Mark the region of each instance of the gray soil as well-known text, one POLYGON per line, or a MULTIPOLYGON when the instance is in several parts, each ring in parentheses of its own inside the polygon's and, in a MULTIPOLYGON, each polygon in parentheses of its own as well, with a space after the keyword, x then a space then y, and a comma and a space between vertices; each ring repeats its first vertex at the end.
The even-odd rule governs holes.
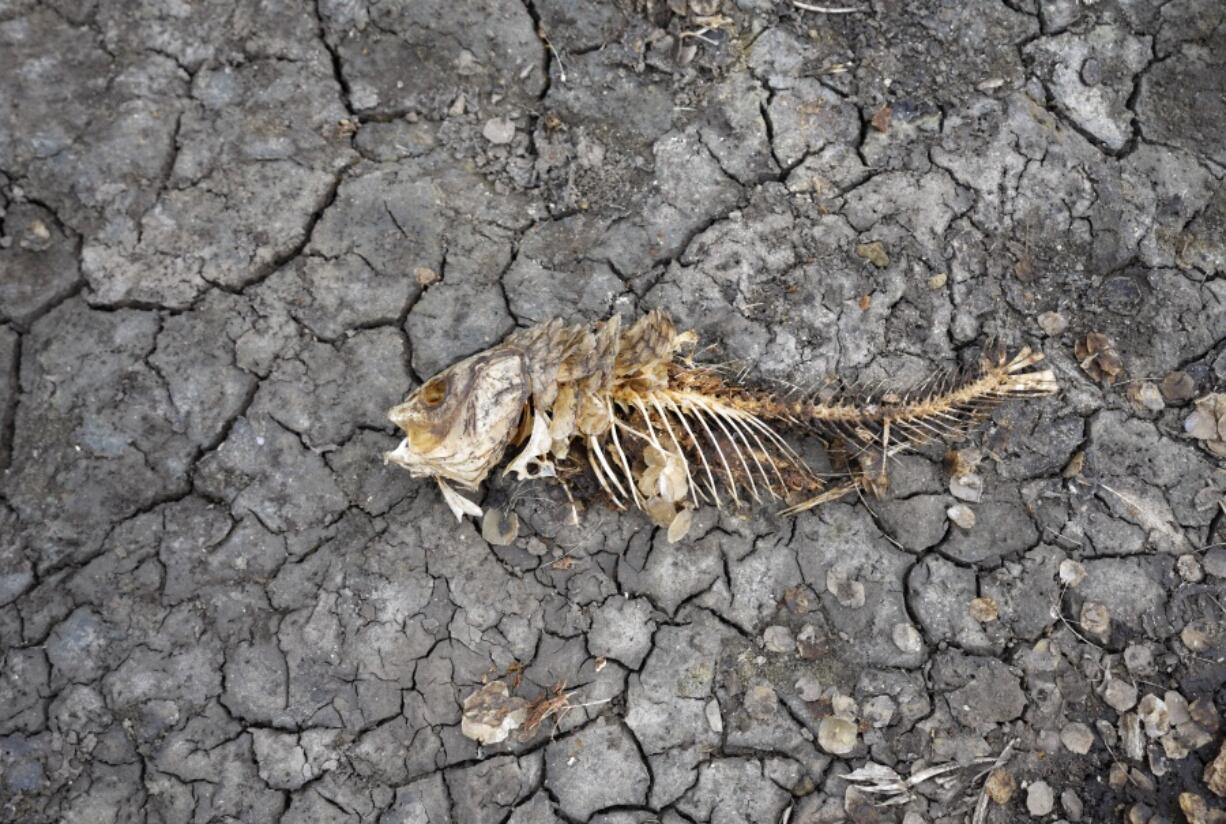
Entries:
POLYGON ((781 0, 200 1, 0 0, 0 820, 28 822, 762 822, 965 822, 983 792, 983 771, 998 763, 984 820, 1182 822, 1181 791, 1222 806, 1201 777, 1220 747, 1219 715, 1226 707, 1226 469, 1183 429, 1194 402, 1226 380, 1226 11, 1217 0, 859 0, 852 15, 805 11, 781 0), (592 320, 659 307, 702 334, 712 357, 799 384, 832 373, 906 383, 936 368, 970 362, 991 338, 1045 350, 1064 390, 1057 398, 1003 408, 972 441, 984 490, 970 529, 949 522, 954 498, 939 447, 898 460, 883 500, 839 502, 799 517, 703 511, 677 546, 641 516, 588 500, 576 528, 557 489, 494 485, 487 504, 516 496, 519 539, 500 548, 451 516, 436 489, 378 460, 397 441, 384 411, 438 369, 540 319, 592 320), (529 702, 563 684, 573 707, 484 749, 461 732, 462 700, 496 677, 529 702), (1108 336, 1124 365, 1112 386, 1073 353, 1090 332, 1108 336), (851 774, 871 762, 907 778, 930 766, 950 771, 876 796, 851 774))

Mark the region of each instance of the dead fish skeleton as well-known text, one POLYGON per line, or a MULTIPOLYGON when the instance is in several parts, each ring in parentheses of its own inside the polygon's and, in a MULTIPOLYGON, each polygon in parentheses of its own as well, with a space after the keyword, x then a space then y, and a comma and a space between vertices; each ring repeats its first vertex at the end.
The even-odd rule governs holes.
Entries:
POLYGON ((885 487, 887 458, 911 446, 934 440, 954 441, 1006 399, 1046 397, 1059 389, 1050 369, 1034 369, 1044 356, 1025 347, 1012 358, 1001 353, 983 358, 971 369, 940 373, 909 389, 887 390, 833 382, 811 392, 748 385, 690 357, 697 340, 694 332, 678 332, 667 314, 655 310, 624 329, 618 317, 588 325, 568 325, 556 319, 514 333, 501 343, 442 370, 387 414, 406 436, 384 459, 403 467, 416 477, 434 477, 456 518, 482 515, 481 507, 454 489, 477 490, 512 447, 517 450, 504 471, 521 479, 553 477, 563 482, 580 471, 590 471, 615 507, 639 507, 676 537, 689 522, 689 512, 705 503, 721 506, 768 500, 783 501, 787 513, 799 512, 861 489, 879 494, 885 487), (814 434, 839 454, 848 472, 836 481, 813 472, 782 433, 814 434))

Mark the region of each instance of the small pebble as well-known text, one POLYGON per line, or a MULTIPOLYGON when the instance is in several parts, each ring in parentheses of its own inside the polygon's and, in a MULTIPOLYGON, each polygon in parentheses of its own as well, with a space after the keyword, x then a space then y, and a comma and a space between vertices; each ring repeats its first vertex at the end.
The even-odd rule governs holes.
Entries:
POLYGON ((1160 386, 1160 391, 1168 402, 1179 403, 1189 400, 1196 394, 1196 384, 1190 375, 1182 371, 1173 371, 1164 377, 1160 386))
POLYGON ((985 786, 986 791, 991 800, 998 805, 1003 806, 1009 803, 1017 790, 1017 783, 1012 773, 1002 768, 996 768, 991 771, 986 779, 985 786))
POLYGON ((1214 735, 1218 732, 1220 724, 1220 718, 1212 698, 1206 694, 1195 699, 1189 706, 1189 713, 1193 722, 1203 729, 1214 735))
POLYGON ((988 623, 997 620, 999 613, 998 606, 994 599, 987 597, 977 597, 970 602, 969 613, 973 619, 980 623, 988 623))
POLYGON ((1168 732, 1170 725, 1169 714, 1165 702, 1154 694, 1147 694, 1141 698, 1138 705, 1137 714, 1140 720, 1144 724, 1146 733, 1151 738, 1159 738, 1168 732))
POLYGON ((849 579, 846 571, 833 566, 827 573, 826 580, 827 589, 833 594, 842 606, 850 608, 860 608, 864 606, 866 598, 864 585, 859 581, 849 579))
POLYGON ((1145 381, 1138 384, 1132 384, 1133 388, 1130 393, 1131 398, 1140 407, 1151 412, 1161 412, 1165 407, 1165 401, 1158 387, 1153 382, 1145 381))
POLYGON ((1163 697, 1168 713, 1170 723, 1173 727, 1191 720, 1190 707, 1188 702, 1183 695, 1173 690, 1167 690, 1163 697))
POLYGON ((1083 804, 1074 790, 1070 789, 1065 789, 1061 794, 1060 799, 1061 805, 1064 810, 1067 817, 1071 822, 1076 822, 1080 821, 1084 810, 1083 804))
POLYGON ((947 515, 949 519, 959 527, 965 530, 970 530, 975 526, 976 518, 974 511, 964 504, 955 504, 947 509, 947 515))
POLYGON ((833 716, 828 716, 821 720, 818 730, 818 742, 822 749, 833 755, 847 755, 855 748, 858 728, 854 722, 833 716))
POLYGON ((855 251, 857 255, 868 261, 878 268, 884 268, 888 266, 890 259, 883 244, 879 241, 875 241, 868 243, 860 244, 855 247, 855 251))
POLYGON ((794 653, 796 649, 796 642, 789 628, 777 625, 767 627, 764 633, 764 642, 767 649, 775 653, 794 653))
POLYGON ((1129 672, 1135 675, 1147 675, 1153 673, 1153 655, 1148 646, 1141 644, 1131 644, 1124 650, 1124 660, 1129 672))
POLYGON ((943 288, 947 281, 947 274, 942 272, 933 275, 928 278, 928 285, 930 289, 937 290, 943 288))
POLYGON ((1051 813, 1054 807, 1054 795, 1050 786, 1044 781, 1037 781, 1029 786, 1027 790, 1026 806, 1031 816, 1040 817, 1051 813))
POLYGON ((795 685, 798 695, 803 701, 810 702, 816 701, 820 699, 822 694, 822 689, 819 681, 813 675, 805 675, 798 679, 795 685))
POLYGON ((1059 577, 1062 584, 1075 588, 1085 579, 1087 573, 1084 565, 1077 561, 1070 559, 1065 559, 1060 562, 1059 567, 1059 577))
POLYGON ((778 698, 776 692, 770 684, 764 681, 757 681, 748 688, 744 701, 744 706, 747 713, 752 717, 759 720, 767 720, 774 716, 778 708, 778 698))
POLYGON ((1081 755, 1085 755, 1092 749, 1094 742, 1093 733, 1086 723, 1074 722, 1065 726, 1060 733, 1061 741, 1070 752, 1081 755))
POLYGON ((1210 550, 1204 554, 1203 563, 1204 570, 1209 574, 1215 577, 1222 578, 1226 578, 1226 548, 1219 547, 1210 550))
POLYGON ((1148 824, 1153 815, 1153 810, 1143 803, 1136 803, 1129 807, 1124 817, 1125 824, 1148 824))
POLYGON ((490 118, 484 125, 482 131, 483 136, 491 143, 497 145, 503 145, 511 143, 515 136, 516 130, 515 126, 510 120, 503 118, 490 118))
POLYGON ((1226 740, 1224 740, 1218 753, 1214 760, 1207 765, 1203 773, 1203 781, 1210 790, 1220 797, 1226 797, 1226 740))
POLYGON ((1189 755, 1190 751, 1182 737, 1178 735, 1176 731, 1172 731, 1163 736, 1160 741, 1164 754, 1168 759, 1175 760, 1181 760, 1189 755))
POLYGON ((1196 555, 1190 553, 1179 556, 1176 563, 1176 567, 1182 579, 1191 583, 1197 583, 1204 579, 1204 570, 1196 555))
POLYGON ((911 654, 918 653, 923 650, 923 639, 919 632, 912 624, 901 622, 894 625, 892 632, 892 640, 896 647, 902 652, 911 654))
POLYGON ((836 688, 831 698, 832 714, 837 717, 852 721, 856 720, 858 713, 858 705, 853 697, 839 693, 836 688))
POLYGON ((1195 619, 1186 625, 1180 634, 1180 638, 1188 649, 1195 653, 1205 652, 1212 644, 1212 638, 1214 634, 1214 626, 1207 619, 1195 619))
POLYGON ((1109 640, 1111 629, 1111 620, 1110 613, 1106 606, 1092 601, 1088 601, 1083 604, 1080 614, 1079 621, 1083 631, 1103 642, 1109 640))
POLYGON ((955 497, 968 502, 978 502, 982 496, 984 484, 982 477, 974 473, 951 477, 949 488, 951 493, 955 497))
POLYGON ((1068 328, 1068 321, 1062 314, 1056 311, 1049 311, 1040 314, 1038 317, 1038 323, 1043 332, 1050 337, 1054 337, 1062 334, 1068 328))
POLYGON ((1130 683, 1120 678, 1114 678, 1107 682, 1103 692, 1104 701, 1118 713, 1122 713, 1131 709, 1137 704, 1138 694, 1136 687, 1130 683))
POLYGON ((1123 788, 1129 779, 1127 767, 1117 761, 1112 763, 1109 769, 1108 780, 1109 785, 1112 789, 1119 790, 1123 788))
POLYGON ((892 721, 897 708, 895 702, 887 695, 878 695, 865 702, 862 712, 863 717, 874 727, 880 729, 888 726, 892 721))

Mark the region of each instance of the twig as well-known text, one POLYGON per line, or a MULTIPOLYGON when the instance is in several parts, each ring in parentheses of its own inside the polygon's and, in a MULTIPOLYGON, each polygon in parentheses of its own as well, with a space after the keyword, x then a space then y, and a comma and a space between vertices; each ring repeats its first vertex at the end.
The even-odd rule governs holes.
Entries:
POLYGON ((867 9, 856 7, 831 7, 814 5, 794 0, 793 5, 802 10, 825 14, 846 14, 861 13, 867 11, 867 9))

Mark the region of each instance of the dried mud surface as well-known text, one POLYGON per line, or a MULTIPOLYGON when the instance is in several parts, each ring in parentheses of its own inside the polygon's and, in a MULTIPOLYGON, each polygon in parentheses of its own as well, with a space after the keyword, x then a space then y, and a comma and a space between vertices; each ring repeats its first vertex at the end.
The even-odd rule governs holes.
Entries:
POLYGON ((1226 699, 1226 470, 1183 423, 1226 374, 1226 8, 1212 0, 982 0, 968 3, 865 0, 857 14, 814 13, 769 0, 663 2, 282 0, 178 3, 0 0, 0 820, 30 822, 702 822, 966 821, 981 793, 983 770, 1006 749, 984 820, 1181 821, 1180 791, 1223 807, 1201 776, 1218 751, 1226 699), (383 412, 433 371, 541 318, 595 319, 660 307, 763 376, 803 382, 831 371, 901 381, 971 358, 990 337, 1042 347, 1065 388, 1057 399, 1004 409, 976 439, 984 488, 971 529, 950 524, 951 488, 939 449, 901 459, 884 500, 838 503, 791 520, 758 513, 700 513, 688 539, 674 546, 642 516, 589 505, 576 529, 555 490, 519 492, 520 538, 494 548, 472 523, 456 524, 434 489, 378 462, 396 440, 383 412), (564 683, 574 706, 530 736, 481 749, 461 732, 462 699, 499 676, 529 701, 564 683), (871 761, 908 778, 928 766, 965 765, 874 804, 853 772, 871 761), (1115 380, 1074 353, 1090 332, 1107 336, 1123 365, 1115 380))

